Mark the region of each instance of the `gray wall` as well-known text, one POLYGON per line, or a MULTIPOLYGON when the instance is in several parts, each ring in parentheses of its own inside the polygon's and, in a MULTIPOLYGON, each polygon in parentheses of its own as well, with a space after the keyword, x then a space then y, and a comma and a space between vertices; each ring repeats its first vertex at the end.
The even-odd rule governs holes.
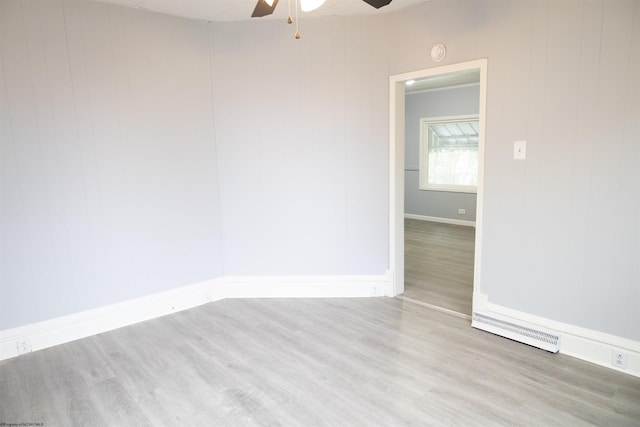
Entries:
POLYGON ((640 254, 640 78, 640 2, 616 0, 517 1, 506 0, 434 1, 389 16, 304 19, 302 40, 293 40, 290 29, 278 21, 210 25, 214 56, 209 56, 207 27, 199 23, 85 2, 66 2, 66 27, 59 2, 2 1, 0 15, 2 78, 2 324, 4 328, 226 274, 305 274, 382 273, 388 266, 388 75, 435 66, 427 56, 433 43, 445 42, 448 52, 444 64, 488 57, 488 88, 483 245, 479 291, 488 294, 491 301, 520 311, 640 341, 640 254), (513 140, 528 140, 528 160, 512 161, 513 140), (221 265, 220 232, 223 236, 225 271, 221 265), (214 65, 212 94, 209 69, 210 58, 214 65), (215 124, 210 120, 213 93, 215 124))
POLYGON ((302 40, 294 40, 290 27, 279 22, 257 21, 212 25, 214 43, 216 134, 220 158, 220 171, 226 275, 349 274, 383 274, 388 264, 388 99, 387 43, 384 18, 336 18, 301 21, 302 40))
POLYGON ((434 66, 426 54, 434 43, 445 42, 448 53, 445 64, 488 57, 488 75, 483 243, 479 291, 489 295, 490 301, 516 310, 640 341, 640 285, 640 170, 637 166, 640 151, 640 1, 604 0, 528 1, 492 0, 455 2, 433 0, 418 7, 392 15, 390 22, 390 74, 434 66), (527 140, 527 161, 512 160, 513 140, 527 140))
POLYGON ((479 114, 479 85, 468 86, 414 93, 408 93, 405 98, 405 213, 426 216, 472 221, 476 220, 476 194, 451 192, 419 190, 419 175, 420 119, 425 118, 479 114), (466 215, 458 215, 458 208, 466 209, 466 215))
POLYGON ((91 2, 53 1, 1 1, 0 5, 1 219, 0 294, 0 329, 9 328, 215 278, 222 275, 222 246, 212 108, 208 32, 205 24, 91 2))

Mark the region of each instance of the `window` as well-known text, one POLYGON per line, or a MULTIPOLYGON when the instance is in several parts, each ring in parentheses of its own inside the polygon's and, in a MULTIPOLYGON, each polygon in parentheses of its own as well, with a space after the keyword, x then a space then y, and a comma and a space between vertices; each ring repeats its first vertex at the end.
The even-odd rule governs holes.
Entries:
POLYGON ((478 159, 478 140, 479 124, 477 116, 464 116, 464 117, 421 119, 419 180, 421 190, 428 190, 477 193, 478 159))

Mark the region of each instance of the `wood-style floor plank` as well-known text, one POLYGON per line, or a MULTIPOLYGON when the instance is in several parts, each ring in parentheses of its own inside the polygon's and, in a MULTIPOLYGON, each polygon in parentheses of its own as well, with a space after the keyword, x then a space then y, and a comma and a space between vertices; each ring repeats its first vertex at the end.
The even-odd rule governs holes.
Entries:
POLYGON ((471 227, 438 223, 434 222, 411 219, 405 219, 405 287, 404 296, 416 300, 466 315, 471 315, 472 310, 471 305, 473 290, 474 250, 475 238, 475 229, 471 227))
POLYGON ((373 298, 365 299, 298 299, 224 300, 96 336, 0 362, 0 423, 41 422, 48 426, 88 425, 95 426, 242 426, 248 425, 317 426, 475 425, 489 426, 629 426, 640 425, 640 379, 558 354, 553 354, 471 328, 468 321, 396 299, 373 298))

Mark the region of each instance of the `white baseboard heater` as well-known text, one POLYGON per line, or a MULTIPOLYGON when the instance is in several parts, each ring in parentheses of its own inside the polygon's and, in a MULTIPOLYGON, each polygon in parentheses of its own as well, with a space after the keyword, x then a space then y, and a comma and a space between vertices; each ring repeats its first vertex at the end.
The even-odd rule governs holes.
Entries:
POLYGON ((557 353, 560 349, 560 337, 554 333, 535 326, 503 320, 477 313, 473 313, 472 320, 472 327, 479 329, 523 343, 554 353, 557 353))

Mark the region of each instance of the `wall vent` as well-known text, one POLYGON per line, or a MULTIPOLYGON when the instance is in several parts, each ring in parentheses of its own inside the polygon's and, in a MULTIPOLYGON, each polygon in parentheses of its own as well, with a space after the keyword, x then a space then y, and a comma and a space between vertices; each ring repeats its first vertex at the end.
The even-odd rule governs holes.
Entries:
POLYGON ((556 334, 539 328, 498 319, 477 313, 473 313, 472 322, 472 327, 496 334, 520 342, 555 353, 559 351, 560 347, 560 337, 556 334))

